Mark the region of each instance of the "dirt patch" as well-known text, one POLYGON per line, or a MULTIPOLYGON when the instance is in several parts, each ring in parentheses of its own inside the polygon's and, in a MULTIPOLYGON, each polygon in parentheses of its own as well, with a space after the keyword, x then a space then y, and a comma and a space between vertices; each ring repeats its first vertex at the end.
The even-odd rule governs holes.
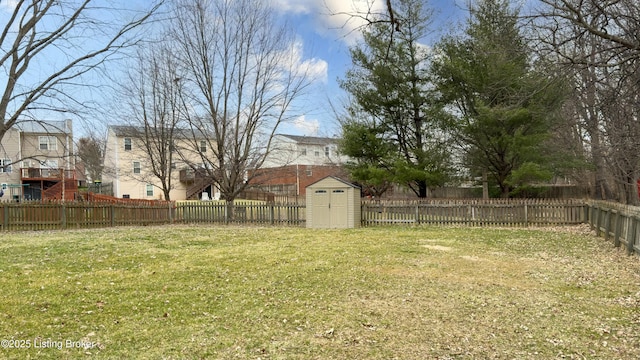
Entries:
POLYGON ((434 250, 441 251, 450 251, 453 249, 450 247, 438 245, 423 245, 423 247, 434 250))

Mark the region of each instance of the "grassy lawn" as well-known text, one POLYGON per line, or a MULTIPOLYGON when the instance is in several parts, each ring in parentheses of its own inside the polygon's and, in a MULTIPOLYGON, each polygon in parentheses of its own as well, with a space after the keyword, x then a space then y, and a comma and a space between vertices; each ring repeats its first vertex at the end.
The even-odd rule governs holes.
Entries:
POLYGON ((74 359, 80 357, 106 359, 541 359, 563 358, 588 359, 640 359, 640 260, 591 235, 586 228, 550 229, 496 229, 435 227, 415 228, 373 228, 342 230, 316 230, 292 228, 173 226, 56 232, 3 233, 0 242, 0 339, 4 339, 0 358, 74 359))

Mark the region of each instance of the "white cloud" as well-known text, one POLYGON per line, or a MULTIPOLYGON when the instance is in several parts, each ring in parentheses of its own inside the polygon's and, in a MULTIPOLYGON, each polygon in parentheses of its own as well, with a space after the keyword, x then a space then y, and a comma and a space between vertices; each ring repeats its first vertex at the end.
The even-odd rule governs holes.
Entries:
POLYGON ((315 17, 316 25, 316 32, 323 35, 332 34, 338 37, 348 44, 355 42, 360 36, 359 28, 366 24, 365 17, 371 18, 378 14, 384 13, 386 8, 385 0, 275 0, 274 5, 278 11, 287 13, 311 15, 315 17))
POLYGON ((307 14, 312 12, 316 7, 317 3, 323 1, 295 0, 274 0, 271 5, 276 9, 283 12, 298 14, 307 14))
POLYGON ((9 12, 13 12, 17 6, 18 2, 18 0, 0 0, 0 10, 3 10, 9 12))
POLYGON ((317 135, 320 127, 319 121, 314 119, 315 120, 306 120, 305 116, 303 115, 295 119, 292 124, 295 129, 299 131, 304 135, 313 136, 317 135))
POLYGON ((327 84, 328 76, 328 64, 325 60, 317 58, 303 59, 303 44, 300 40, 293 43, 290 49, 287 53, 288 58, 290 63, 288 65, 291 69, 295 69, 298 75, 307 77, 310 81, 320 81, 327 84))

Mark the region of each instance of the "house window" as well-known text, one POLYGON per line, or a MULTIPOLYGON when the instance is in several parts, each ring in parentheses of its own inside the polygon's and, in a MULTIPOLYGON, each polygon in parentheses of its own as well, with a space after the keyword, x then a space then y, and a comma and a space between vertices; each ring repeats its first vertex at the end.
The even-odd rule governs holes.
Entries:
POLYGON ((175 169, 177 168, 177 164, 176 162, 172 162, 171 165, 171 169, 175 169))
POLYGON ((57 150, 57 138, 53 136, 39 136, 39 149, 42 150, 57 150))
POLYGON ((325 156, 329 157, 330 155, 330 148, 331 147, 327 146, 325 148, 325 156))
POLYGON ((130 138, 124 138, 124 149, 125 151, 129 151, 132 150, 132 139, 130 138))
POLYGON ((207 142, 203 140, 204 141, 200 141, 200 151, 201 153, 205 153, 207 150, 207 142))
POLYGON ((125 199, 130 199, 130 195, 128 194, 123 194, 122 198, 125 199))
POLYGON ((302 148, 301 151, 301 156, 306 156, 307 154, 307 150, 306 148, 302 148))
POLYGON ((146 187, 146 194, 148 197, 152 197, 154 192, 154 188, 152 184, 147 184, 146 187))
POLYGON ((133 173, 136 174, 140 174, 141 172, 141 167, 140 162, 136 162, 138 161, 134 162, 133 163, 133 173))
POLYGON ((320 152, 316 150, 314 153, 315 156, 318 157, 320 156, 320 152))
POLYGON ((306 176, 311 177, 312 175, 312 170, 311 168, 307 168, 306 171, 306 176))
POLYGON ((12 171, 12 163, 10 159, 3 159, 1 160, 0 161, 0 173, 11 173, 12 171))

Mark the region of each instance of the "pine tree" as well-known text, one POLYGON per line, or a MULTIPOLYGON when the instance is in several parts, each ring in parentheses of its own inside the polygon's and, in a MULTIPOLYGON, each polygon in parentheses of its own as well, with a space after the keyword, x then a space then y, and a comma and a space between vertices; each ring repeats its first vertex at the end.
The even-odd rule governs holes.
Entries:
POLYGON ((471 10, 471 16, 464 35, 444 39, 438 46, 439 56, 433 67, 441 103, 450 109, 453 133, 464 154, 463 161, 472 174, 489 174, 500 189, 502 197, 508 197, 532 182, 550 179, 553 175, 549 153, 545 150, 545 142, 550 134, 551 125, 557 120, 562 99, 562 89, 554 78, 539 71, 532 66, 531 51, 520 32, 517 9, 512 9, 508 0, 479 0, 471 10))
POLYGON ((356 160, 351 166, 352 176, 361 182, 381 185, 385 183, 394 182, 406 185, 420 197, 426 197, 428 187, 441 186, 446 178, 448 158, 439 124, 440 119, 433 105, 431 92, 432 88, 429 77, 429 63, 432 55, 428 48, 421 43, 428 33, 428 25, 431 14, 420 0, 400 0, 394 6, 397 20, 401 23, 401 32, 395 31, 384 22, 374 23, 364 32, 364 43, 351 49, 353 67, 340 85, 352 96, 353 102, 348 109, 351 114, 358 114, 343 125, 343 133, 348 145, 355 139, 367 139, 377 145, 369 152, 363 152, 356 146, 343 146, 343 152, 356 160))

